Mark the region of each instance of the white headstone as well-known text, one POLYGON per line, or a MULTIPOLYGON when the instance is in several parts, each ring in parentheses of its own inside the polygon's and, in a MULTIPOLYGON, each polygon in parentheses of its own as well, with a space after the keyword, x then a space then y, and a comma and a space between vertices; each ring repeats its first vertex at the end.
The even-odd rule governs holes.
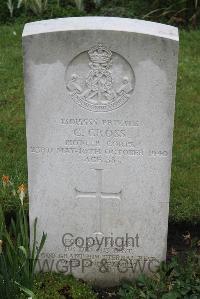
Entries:
POLYGON ((101 286, 110 286, 119 283, 121 279, 131 279, 142 272, 151 273, 166 256, 171 163, 178 47, 178 33, 175 27, 143 21, 117 18, 86 17, 51 20, 31 23, 24 26, 23 39, 25 67, 26 118, 30 207, 30 224, 32 229, 34 219, 38 216, 38 231, 40 236, 44 230, 48 234, 46 243, 38 264, 38 268, 73 274, 78 277, 101 286))

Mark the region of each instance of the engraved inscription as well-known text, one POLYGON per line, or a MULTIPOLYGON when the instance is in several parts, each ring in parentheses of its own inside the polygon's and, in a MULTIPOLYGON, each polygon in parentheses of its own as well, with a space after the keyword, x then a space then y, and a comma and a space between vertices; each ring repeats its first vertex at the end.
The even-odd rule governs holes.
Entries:
POLYGON ((67 127, 69 133, 66 135, 70 136, 70 139, 65 139, 65 144, 57 148, 58 152, 66 155, 75 154, 79 156, 83 162, 91 163, 116 164, 121 164, 125 157, 142 157, 144 151, 141 145, 137 138, 139 128, 142 124, 137 120, 112 119, 86 118, 61 118, 60 123, 63 127, 67 127))
POLYGON ((104 167, 108 164, 113 165, 117 165, 122 163, 129 159, 143 159, 147 158, 152 159, 164 159, 169 158, 169 150, 164 147, 161 148, 156 146, 152 148, 144 145, 141 136, 141 131, 144 125, 138 120, 133 120, 97 118, 75 118, 71 117, 67 118, 62 117, 55 125, 60 125, 60 129, 63 133, 63 137, 60 138, 61 143, 49 146, 48 144, 33 145, 29 147, 32 154, 38 154, 46 155, 55 154, 65 156, 66 159, 72 155, 84 163, 99 164, 94 167, 104 167))
POLYGON ((152 157, 167 157, 168 156, 168 152, 165 150, 161 151, 163 150, 156 150, 158 151, 152 150, 149 151, 149 156, 152 157))
POLYGON ((111 51, 106 46, 99 44, 90 49, 88 52, 83 52, 73 59, 69 65, 66 72, 66 86, 71 98, 80 106, 88 110, 96 112, 107 112, 118 108, 127 102, 133 92, 135 85, 135 78, 133 70, 127 61, 120 55, 111 51))

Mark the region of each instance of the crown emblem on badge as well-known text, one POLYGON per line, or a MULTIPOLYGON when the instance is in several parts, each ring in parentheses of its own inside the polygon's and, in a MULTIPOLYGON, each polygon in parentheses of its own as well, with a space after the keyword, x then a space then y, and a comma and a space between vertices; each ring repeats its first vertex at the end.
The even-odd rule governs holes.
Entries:
POLYGON ((110 50, 101 44, 98 44, 98 45, 91 48, 88 52, 88 54, 90 58, 91 62, 95 63, 99 63, 99 64, 103 63, 107 63, 111 59, 112 53, 110 50))
POLYGON ((104 112, 111 111, 118 108, 127 102, 133 92, 135 85, 135 80, 134 73, 131 67, 124 57, 117 53, 110 50, 110 48, 101 43, 97 43, 92 47, 76 56, 70 63, 67 70, 67 82, 66 86, 69 94, 75 103, 84 108, 90 111, 99 112, 104 112), (80 54, 83 59, 81 63, 81 68, 79 65, 80 63, 79 56, 80 54), (116 73, 117 66, 121 72, 116 73))

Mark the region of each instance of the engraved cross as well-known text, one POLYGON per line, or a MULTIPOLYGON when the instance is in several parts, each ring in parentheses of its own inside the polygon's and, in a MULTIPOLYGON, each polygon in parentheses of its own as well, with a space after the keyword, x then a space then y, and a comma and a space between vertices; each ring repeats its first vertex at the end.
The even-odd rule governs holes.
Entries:
POLYGON ((101 229, 102 231, 102 216, 103 218, 102 211, 102 199, 106 199, 121 200, 122 198, 122 190, 118 192, 113 192, 107 193, 102 191, 102 175, 103 169, 94 169, 96 172, 97 183, 96 186, 96 191, 94 192, 82 192, 76 188, 75 187, 76 194, 76 198, 79 199, 89 198, 93 198, 97 199, 98 204, 98 208, 97 225, 97 230, 96 234, 102 234, 101 229))

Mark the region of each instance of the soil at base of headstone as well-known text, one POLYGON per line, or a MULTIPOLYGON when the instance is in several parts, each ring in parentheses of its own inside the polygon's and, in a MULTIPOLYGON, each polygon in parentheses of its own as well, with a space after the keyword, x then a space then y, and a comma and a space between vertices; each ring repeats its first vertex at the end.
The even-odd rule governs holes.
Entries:
POLYGON ((171 223, 169 224, 168 235, 168 251, 167 253, 170 257, 171 253, 172 249, 173 249, 179 253, 183 253, 188 250, 194 240, 200 240, 200 224, 195 225, 184 223, 171 223))

